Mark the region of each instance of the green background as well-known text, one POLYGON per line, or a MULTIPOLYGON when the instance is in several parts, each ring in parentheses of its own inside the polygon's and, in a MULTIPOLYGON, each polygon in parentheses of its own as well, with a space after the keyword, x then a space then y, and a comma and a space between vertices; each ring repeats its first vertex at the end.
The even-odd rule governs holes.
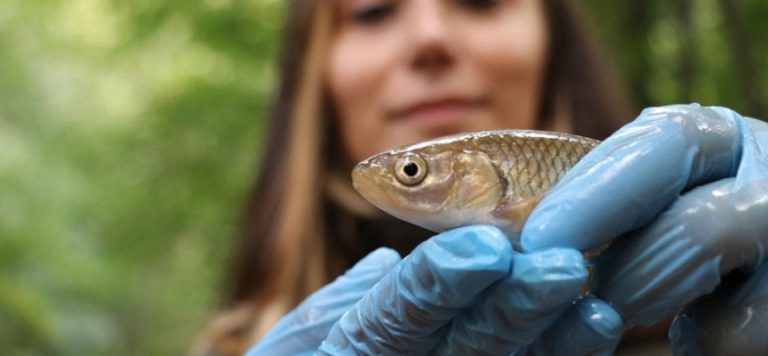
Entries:
MULTIPOLYGON (((184 353, 216 304, 216 297, 245 194, 254 175, 263 137, 263 124, 275 78, 275 58, 284 2, 275 0, 65 0, 1 0, 0 5, 0 354, 39 355, 125 354, 162 355, 184 353)), ((581 1, 591 25, 619 70, 638 107, 688 101, 728 106, 751 116, 768 117, 766 110, 768 2, 759 0, 619 1, 581 1)))

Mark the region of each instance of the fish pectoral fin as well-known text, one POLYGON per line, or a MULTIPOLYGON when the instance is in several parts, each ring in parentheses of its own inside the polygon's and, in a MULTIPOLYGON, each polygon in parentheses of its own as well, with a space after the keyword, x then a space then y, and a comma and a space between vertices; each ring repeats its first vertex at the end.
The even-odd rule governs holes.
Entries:
POLYGON ((522 230, 523 225, 533 210, 543 198, 543 195, 538 195, 525 200, 512 202, 505 202, 501 204, 495 209, 492 211, 491 215, 495 218, 508 222, 508 229, 518 231, 522 230))

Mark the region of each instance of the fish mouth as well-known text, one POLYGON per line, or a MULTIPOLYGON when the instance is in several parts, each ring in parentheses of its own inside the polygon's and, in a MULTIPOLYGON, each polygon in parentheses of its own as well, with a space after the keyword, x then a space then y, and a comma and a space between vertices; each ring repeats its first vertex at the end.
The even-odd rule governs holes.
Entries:
POLYGON ((358 164, 353 170, 351 175, 353 188, 365 199, 370 203, 379 209, 391 215, 398 217, 402 216, 397 208, 402 208, 395 200, 387 189, 386 177, 387 171, 384 167, 365 161, 358 164))
POLYGON ((351 174, 353 188, 364 198, 375 206, 381 208, 380 200, 386 199, 386 195, 381 188, 381 187, 374 182, 372 176, 375 173, 371 172, 371 167, 366 162, 362 162, 354 168, 351 174))
POLYGON ((438 226, 430 223, 426 213, 421 209, 415 208, 402 201, 398 201, 397 194, 389 189, 394 189, 388 181, 388 170, 383 166, 377 164, 364 161, 357 165, 353 170, 351 174, 352 184, 355 190, 365 199, 380 210, 386 213, 409 223, 434 231, 440 231, 438 226))

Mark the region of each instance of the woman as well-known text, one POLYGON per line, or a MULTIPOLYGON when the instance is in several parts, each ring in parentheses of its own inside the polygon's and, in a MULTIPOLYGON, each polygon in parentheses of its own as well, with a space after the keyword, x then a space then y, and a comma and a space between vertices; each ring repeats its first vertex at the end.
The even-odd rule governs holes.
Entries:
POLYGON ((250 201, 223 308, 204 336, 206 348, 220 354, 240 353, 258 340, 281 318, 312 292, 325 285, 379 246, 390 246, 404 256, 432 234, 376 213, 352 191, 347 178, 353 163, 381 150, 450 133, 494 128, 535 128, 571 132, 597 138, 604 138, 632 116, 604 65, 601 61, 568 1, 510 1, 478 0, 456 1, 412 0, 406 1, 293 1, 288 10, 279 89, 272 116, 271 131, 258 182, 250 201))

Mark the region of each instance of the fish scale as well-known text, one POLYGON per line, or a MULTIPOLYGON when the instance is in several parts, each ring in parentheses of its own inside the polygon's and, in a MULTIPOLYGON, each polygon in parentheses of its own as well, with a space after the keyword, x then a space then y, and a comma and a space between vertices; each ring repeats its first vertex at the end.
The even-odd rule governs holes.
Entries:
MULTIPOLYGON (((497 149, 487 152, 506 177, 515 177, 512 189, 508 194, 514 195, 522 199, 529 198, 551 188, 568 170, 573 165, 587 152, 581 144, 594 148, 593 140, 563 140, 556 137, 527 137, 519 135, 508 135, 501 134, 485 138, 481 136, 474 139, 480 142, 488 140, 497 149), (551 162, 548 168, 539 170, 540 165, 546 162, 551 162)), ((572 139, 572 135, 559 134, 572 139)), ((487 149, 488 145, 478 146, 487 149)))
POLYGON ((374 205, 394 216, 434 231, 441 231, 469 224, 490 224, 502 228, 514 241, 531 211, 551 188, 585 155, 600 141, 571 134, 529 130, 497 130, 453 135, 398 148, 378 154, 358 164, 352 174, 353 184, 360 194, 374 205), (398 171, 396 167, 405 167, 408 163, 417 173, 411 178, 406 171, 398 171))

